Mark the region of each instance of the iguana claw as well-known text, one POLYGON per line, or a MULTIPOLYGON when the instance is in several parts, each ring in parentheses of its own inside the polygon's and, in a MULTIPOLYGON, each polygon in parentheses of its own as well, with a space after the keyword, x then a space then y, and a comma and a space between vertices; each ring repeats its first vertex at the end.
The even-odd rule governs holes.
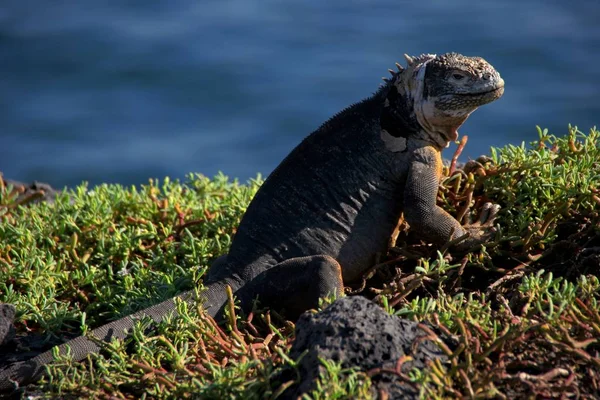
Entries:
POLYGON ((471 250, 491 240, 495 234, 497 230, 494 226, 495 220, 501 208, 499 205, 488 202, 483 205, 480 215, 476 222, 468 224, 462 227, 470 236, 456 246, 460 250, 471 250))

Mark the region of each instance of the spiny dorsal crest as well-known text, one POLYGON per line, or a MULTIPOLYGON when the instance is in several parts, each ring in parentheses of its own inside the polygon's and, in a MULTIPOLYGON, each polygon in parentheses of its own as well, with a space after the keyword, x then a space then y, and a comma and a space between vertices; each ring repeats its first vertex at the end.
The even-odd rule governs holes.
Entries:
POLYGON ((405 68, 400 64, 396 62, 395 64, 397 71, 392 70, 394 69, 388 69, 388 71, 391 75, 391 78, 382 78, 386 84, 392 81, 400 74, 408 70, 412 70, 419 69, 423 64, 432 60, 437 56, 434 54, 422 54, 418 56, 409 56, 408 54, 404 54, 404 57, 407 63, 407 67, 405 68))
POLYGON ((419 56, 412 57, 406 54, 404 54, 404 56, 407 62, 407 66, 410 67, 414 67, 418 65, 431 60, 435 58, 437 56, 434 54, 423 54, 419 56))

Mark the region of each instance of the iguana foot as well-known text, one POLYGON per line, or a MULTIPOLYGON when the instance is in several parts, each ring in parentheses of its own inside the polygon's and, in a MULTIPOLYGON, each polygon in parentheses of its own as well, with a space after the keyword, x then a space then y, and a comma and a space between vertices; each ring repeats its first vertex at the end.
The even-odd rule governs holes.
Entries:
POLYGON ((467 174, 472 173, 481 175, 485 175, 486 165, 492 163, 493 159, 486 155, 482 155, 474 160, 470 160, 466 162, 462 169, 467 174))
POLYGON ((252 304, 252 300, 258 293, 258 299, 261 304, 284 311, 286 317, 294 320, 304 311, 318 307, 319 299, 332 294, 341 296, 343 292, 342 270, 340 264, 332 257, 325 255, 317 255, 289 259, 271 267, 246 284, 235 294, 242 300, 242 304, 252 304))
POLYGON ((492 238, 496 232, 494 225, 495 220, 501 207, 499 205, 488 202, 483 205, 482 210, 477 221, 463 226, 466 232, 469 233, 469 237, 457 244, 456 248, 460 250, 470 250, 478 247, 492 238))

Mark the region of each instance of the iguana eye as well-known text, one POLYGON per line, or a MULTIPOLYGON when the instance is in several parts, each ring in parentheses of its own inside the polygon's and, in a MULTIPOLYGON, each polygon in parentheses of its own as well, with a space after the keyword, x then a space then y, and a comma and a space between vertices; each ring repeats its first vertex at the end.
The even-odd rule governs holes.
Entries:
POLYGON ((454 79, 459 80, 463 79, 464 77, 463 75, 456 73, 455 72, 452 76, 454 79))

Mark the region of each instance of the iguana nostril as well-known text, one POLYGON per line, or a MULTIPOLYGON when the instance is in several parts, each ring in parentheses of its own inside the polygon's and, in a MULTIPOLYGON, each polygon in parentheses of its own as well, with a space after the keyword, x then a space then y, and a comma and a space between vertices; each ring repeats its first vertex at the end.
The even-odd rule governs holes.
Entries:
POLYGON ((482 77, 483 79, 484 80, 490 80, 491 78, 491 74, 489 73, 485 73, 485 75, 484 73, 482 77))

